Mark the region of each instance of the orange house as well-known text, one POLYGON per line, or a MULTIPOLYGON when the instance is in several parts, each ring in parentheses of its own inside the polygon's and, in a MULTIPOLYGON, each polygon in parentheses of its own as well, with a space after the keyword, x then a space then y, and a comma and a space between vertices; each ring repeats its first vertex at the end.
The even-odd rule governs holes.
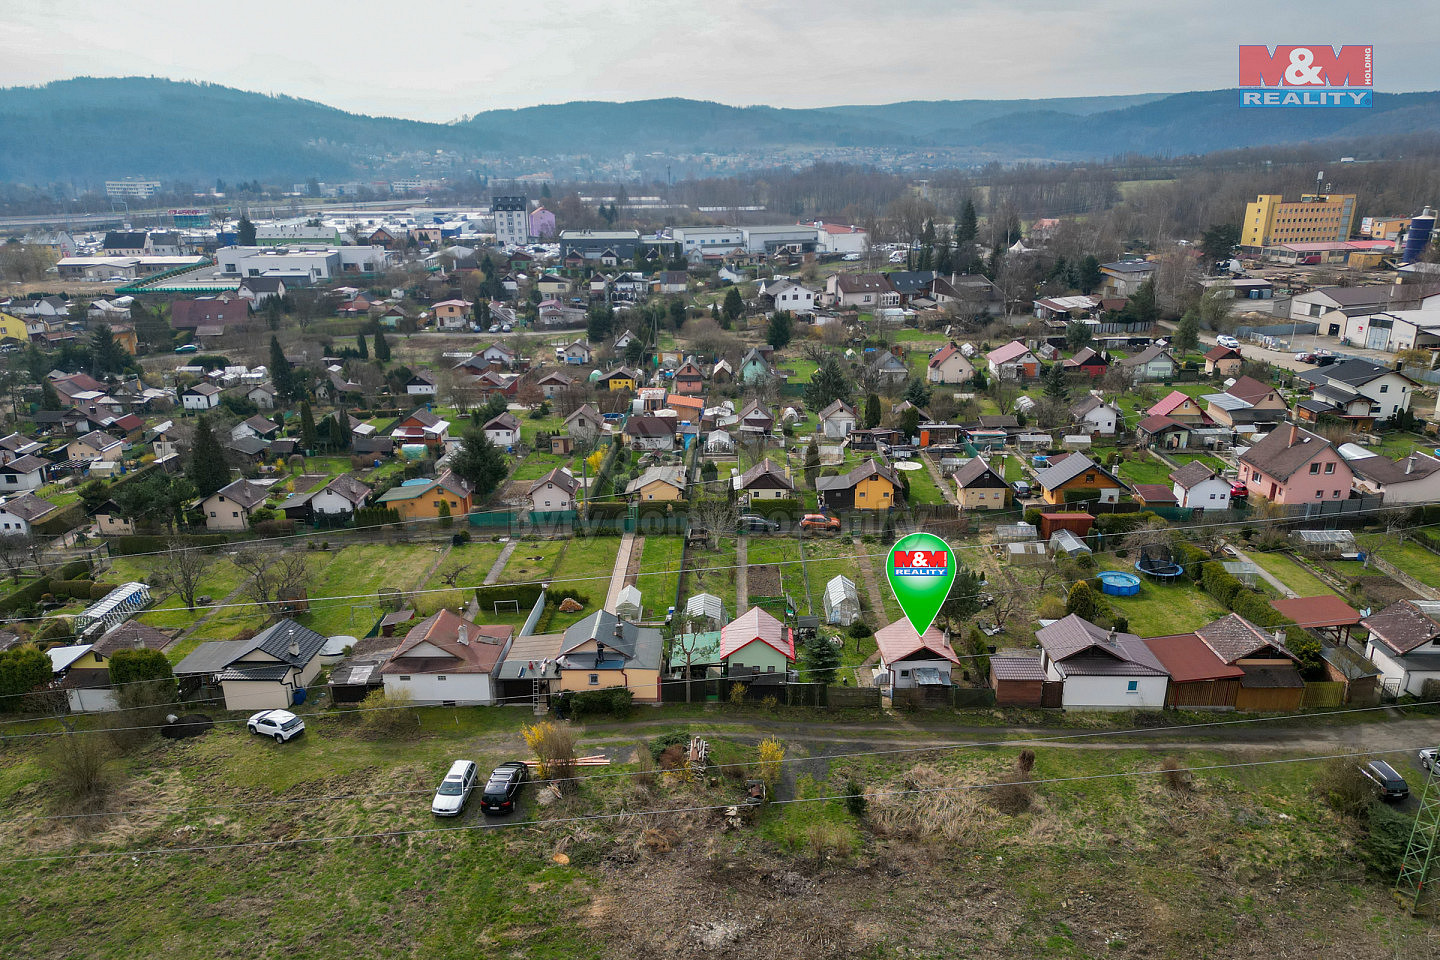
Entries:
POLYGON ((377 504, 397 511, 402 521, 440 518, 442 514, 442 503, 449 505, 449 515, 457 517, 469 514, 473 506, 473 491, 470 485, 446 470, 438 478, 409 481, 388 491, 378 499, 377 504))

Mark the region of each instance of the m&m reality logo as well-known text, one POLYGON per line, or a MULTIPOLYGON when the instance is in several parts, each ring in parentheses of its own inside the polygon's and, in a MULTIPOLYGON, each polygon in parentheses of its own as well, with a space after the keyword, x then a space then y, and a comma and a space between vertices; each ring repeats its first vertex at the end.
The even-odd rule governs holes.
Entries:
POLYGON ((884 567, 888 581, 904 615, 919 636, 928 630, 948 596, 958 570, 954 552, 943 539, 928 533, 915 533, 903 537, 892 547, 884 567))
POLYGON ((1239 50, 1240 107, 1299 107, 1354 108, 1371 106, 1373 89, 1373 47, 1369 45, 1346 45, 1336 49, 1328 45, 1281 45, 1271 48, 1265 45, 1240 45, 1239 50))
POLYGON ((894 576, 911 577, 917 576, 936 577, 944 576, 947 572, 949 554, 947 550, 921 550, 905 551, 897 550, 891 555, 894 576))

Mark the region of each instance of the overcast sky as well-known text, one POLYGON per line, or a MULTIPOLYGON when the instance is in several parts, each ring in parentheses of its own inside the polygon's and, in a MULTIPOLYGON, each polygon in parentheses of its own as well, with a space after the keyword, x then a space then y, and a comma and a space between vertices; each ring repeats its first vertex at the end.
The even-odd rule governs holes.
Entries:
POLYGON ((1273 2, 1218 0, 1197 4, 1119 0, 735 0, 724 4, 705 0, 528 0, 524 3, 366 0, 345 3, 247 0, 231 4, 121 0, 3 0, 0 4, 0 86, 29 85, 77 76, 151 75, 303 97, 357 112, 444 122, 485 110, 583 99, 626 100, 679 96, 741 105, 812 106, 922 99, 1008 99, 1217 89, 1236 85, 1237 44, 1374 43, 1376 89, 1389 92, 1440 89, 1433 51, 1440 5, 1316 0, 1273 2))

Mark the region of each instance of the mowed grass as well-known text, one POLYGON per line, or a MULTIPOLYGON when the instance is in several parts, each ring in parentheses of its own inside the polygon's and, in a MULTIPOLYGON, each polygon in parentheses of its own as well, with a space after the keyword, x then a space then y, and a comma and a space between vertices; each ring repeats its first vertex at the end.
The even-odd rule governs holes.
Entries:
POLYGON ((1267 553, 1259 551, 1252 551, 1247 554, 1250 559, 1267 572, 1282 582, 1300 597, 1331 595, 1336 593, 1316 576, 1291 557, 1281 553, 1267 553))
POLYGON ((434 544, 366 544, 349 546, 329 554, 319 552, 310 560, 315 571, 308 592, 312 598, 309 611, 298 617, 299 622, 324 635, 343 634, 363 636, 383 614, 378 597, 380 589, 393 589, 408 592, 425 582, 427 571, 441 555, 444 547, 434 544))
POLYGON ((497 581, 499 583, 518 583, 539 581, 548 579, 566 545, 566 539, 545 541, 521 541, 517 543, 497 581))
POLYGON ((640 591, 647 618, 663 618, 668 607, 675 604, 679 585, 683 540, 681 536, 656 535, 645 536, 639 572, 635 584, 640 591))
POLYGON ((1169 485, 1168 475, 1174 469, 1161 461, 1145 456, 1123 461, 1118 469, 1121 478, 1131 483, 1156 484, 1169 485))
POLYGON ((1440 557, 1412 541, 1397 543, 1394 537, 1381 534, 1361 535, 1358 540, 1362 548, 1389 562, 1405 573, 1427 584, 1440 584, 1440 557))
MULTIPOLYGON (((1110 603, 1116 614, 1127 618, 1130 632, 1143 637, 1169 635, 1188 632, 1225 615, 1227 611, 1215 600, 1183 577, 1169 584, 1143 579, 1139 594, 1129 597, 1104 595, 1104 599, 1110 603)), ((1102 561, 1100 567, 1134 573, 1134 568, 1121 562, 1102 561)))
POLYGON ((948 502, 928 469, 922 462, 920 470, 901 471, 902 476, 909 483, 910 491, 909 504, 944 504, 948 502))
POLYGON ((452 548, 446 558, 425 583, 420 586, 414 601, 415 608, 420 615, 427 616, 443 607, 453 609, 465 607, 473 595, 473 588, 481 584, 502 550, 505 544, 487 541, 470 543, 452 548), (457 579, 455 587, 447 587, 442 578, 443 574, 462 567, 466 569, 457 579))
POLYGON ((737 542, 735 538, 720 538, 717 549, 692 548, 687 555, 686 600, 700 593, 709 593, 719 597, 724 603, 727 616, 734 617, 743 612, 736 606, 737 542))

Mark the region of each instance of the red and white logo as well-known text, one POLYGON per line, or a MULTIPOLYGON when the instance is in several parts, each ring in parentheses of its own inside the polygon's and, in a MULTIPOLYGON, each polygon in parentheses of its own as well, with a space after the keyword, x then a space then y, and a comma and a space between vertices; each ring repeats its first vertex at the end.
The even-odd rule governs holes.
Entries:
POLYGON ((1271 50, 1267 45, 1240 45, 1239 50, 1239 87, 1326 87, 1373 88, 1373 45, 1346 45, 1336 50, 1328 45, 1280 45, 1271 50))

